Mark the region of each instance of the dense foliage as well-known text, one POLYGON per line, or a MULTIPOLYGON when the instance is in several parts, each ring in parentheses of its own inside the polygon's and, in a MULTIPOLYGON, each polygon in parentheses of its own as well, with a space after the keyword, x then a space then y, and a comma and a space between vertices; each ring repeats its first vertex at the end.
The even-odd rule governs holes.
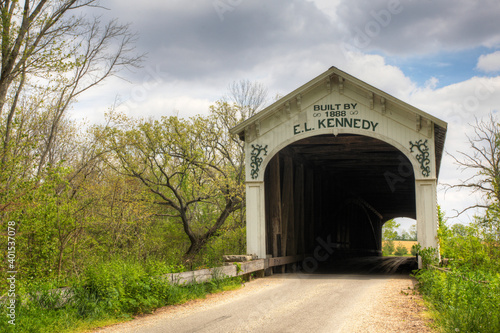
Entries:
MULTIPOLYGON (((188 269, 219 265, 222 261, 222 254, 239 254, 245 251, 242 166, 241 161, 218 161, 217 152, 197 148, 196 157, 178 155, 168 160, 166 152, 154 156, 163 159, 163 168, 154 168, 138 152, 128 151, 128 164, 124 166, 115 150, 110 149, 109 141, 118 135, 116 127, 109 125, 91 127, 84 133, 76 132, 71 143, 78 150, 91 148, 97 152, 91 160, 82 167, 69 159, 44 167, 43 177, 28 177, 11 183, 24 193, 16 198, 0 198, 11 201, 2 212, 2 233, 0 244, 5 258, 7 257, 8 223, 12 223, 16 252, 17 288, 23 290, 26 281, 58 281, 63 286, 75 279, 80 279, 85 270, 103 259, 120 258, 124 260, 162 260, 171 265, 184 265, 188 269), (179 209, 172 208, 174 199, 182 207, 186 222, 179 215, 179 209), (220 174, 206 169, 212 161, 220 174), (167 169, 171 171, 174 178, 162 179, 167 169), (193 240, 198 241, 196 251, 190 251, 193 247, 193 240), (166 192, 170 185, 175 191, 166 192), (213 160, 207 162, 207 156, 213 160), (183 163, 183 170, 178 164, 183 163), (143 181, 148 176, 150 181, 143 181)), ((163 137, 158 139, 159 148, 148 149, 164 149, 171 142, 167 137, 169 130, 175 131, 182 127, 192 130, 203 121, 205 129, 213 123, 213 115, 200 117, 195 120, 177 118, 169 118, 161 121, 133 121, 140 128, 162 124, 155 134, 163 137)), ((138 139, 126 135, 134 135, 138 130, 131 126, 126 129, 123 146, 136 143, 138 139)), ((0 269, 4 274, 10 269, 3 264, 0 269)), ((0 283, 4 291, 7 282, 3 279, 0 283)), ((223 104, 224 110, 236 108, 223 104)), ((240 159, 238 152, 229 152, 240 159)), ((220 128, 219 143, 223 134, 220 128)))
MULTIPOLYGON (((230 279, 222 277, 216 278, 208 283, 192 284, 183 286, 167 283, 162 275, 167 273, 179 271, 184 267, 169 266, 162 261, 149 261, 145 262, 129 261, 119 259, 98 263, 92 267, 88 267, 82 274, 79 280, 73 284, 71 289, 63 290, 56 290, 57 283, 32 281, 26 287, 22 303, 17 308, 17 318, 15 326, 11 325, 5 320, 0 320, 0 332, 30 332, 51 333, 72 332, 130 319, 136 314, 150 312, 159 307, 163 306, 183 303, 191 299, 202 298, 209 293, 241 287, 241 278, 230 279)), ((4 305, 1 307, 2 317, 6 318, 4 305)))
POLYGON ((420 284, 420 289, 431 303, 437 314, 437 322, 447 332, 500 332, 500 251, 500 125, 492 113, 487 120, 477 120, 473 125, 474 137, 468 137, 470 150, 461 152, 454 159, 461 168, 475 171, 474 175, 465 181, 451 186, 453 188, 469 188, 484 195, 484 203, 468 207, 462 211, 477 207, 486 208, 484 215, 478 216, 468 225, 447 225, 444 219, 444 213, 439 211, 439 226, 438 235, 440 243, 440 254, 447 266, 445 269, 435 267, 437 258, 436 249, 423 249, 420 253, 423 259, 425 269, 417 273, 420 284))
POLYGON ((420 290, 431 303, 436 315, 437 323, 447 332, 500 332, 500 326, 500 263, 500 239, 498 231, 499 220, 493 208, 482 218, 477 218, 475 222, 468 226, 460 225, 447 226, 445 222, 441 219, 439 228, 440 248, 442 258, 449 262, 445 268, 436 267, 437 263, 433 251, 422 252, 426 269, 420 271, 416 275, 420 283, 420 290))
POLYGON ((105 23, 98 17, 85 17, 85 7, 99 8, 96 0, 1 1, 0 104, 0 250, 2 255, 1 276, 13 278, 0 280, 1 311, 0 332, 8 331, 5 307, 11 301, 16 303, 16 326, 19 332, 57 332, 93 317, 104 318, 138 313, 198 295, 198 290, 213 289, 199 284, 186 290, 161 282, 157 276, 172 269, 191 269, 220 265, 224 254, 241 254, 246 250, 243 187, 243 142, 229 134, 229 129, 254 112, 263 101, 265 93, 262 87, 246 81, 232 86, 232 94, 227 99, 240 103, 218 102, 201 116, 190 119, 167 117, 159 119, 131 119, 110 110, 105 125, 91 125, 71 119, 67 114, 80 95, 122 70, 140 66, 142 57, 134 51, 135 34, 115 19, 105 23), (72 287, 74 295, 71 302, 61 307, 56 295, 47 291, 60 287, 72 287))

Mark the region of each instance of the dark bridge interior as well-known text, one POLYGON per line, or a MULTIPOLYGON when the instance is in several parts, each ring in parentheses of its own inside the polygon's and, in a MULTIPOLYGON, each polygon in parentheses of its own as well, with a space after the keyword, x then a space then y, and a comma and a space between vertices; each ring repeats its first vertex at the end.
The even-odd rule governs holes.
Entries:
POLYGON ((335 249, 330 256, 354 256, 381 255, 381 231, 383 223, 390 219, 397 217, 416 218, 415 185, 413 170, 409 161, 398 149, 382 141, 368 137, 356 135, 322 135, 301 140, 290 145, 275 155, 266 168, 265 178, 267 254, 278 257, 300 254, 312 254, 322 241, 329 242, 335 249))

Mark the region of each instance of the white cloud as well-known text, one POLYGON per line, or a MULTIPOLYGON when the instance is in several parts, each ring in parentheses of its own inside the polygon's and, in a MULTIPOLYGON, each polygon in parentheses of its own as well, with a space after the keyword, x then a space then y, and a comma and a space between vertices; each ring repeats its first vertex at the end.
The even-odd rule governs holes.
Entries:
POLYGON ((477 66, 478 69, 485 72, 495 72, 500 71, 500 51, 496 51, 496 52, 485 55, 481 55, 478 61, 477 66))
POLYGON ((434 89, 436 88, 438 83, 439 83, 439 79, 436 78, 436 77, 432 77, 426 81, 424 85, 425 85, 426 88, 434 89))
POLYGON ((412 91, 408 99, 409 103, 450 123, 461 125, 472 123, 475 117, 481 118, 498 109, 500 105, 500 76, 490 78, 482 77, 474 77, 462 82, 454 84, 437 89, 432 89, 432 87, 418 88, 412 91))
POLYGON ((417 87, 399 68, 385 63, 385 59, 381 56, 377 55, 368 55, 354 52, 350 52, 348 55, 348 60, 345 69, 339 68, 354 76, 398 98, 403 99, 407 98, 411 92, 417 87))

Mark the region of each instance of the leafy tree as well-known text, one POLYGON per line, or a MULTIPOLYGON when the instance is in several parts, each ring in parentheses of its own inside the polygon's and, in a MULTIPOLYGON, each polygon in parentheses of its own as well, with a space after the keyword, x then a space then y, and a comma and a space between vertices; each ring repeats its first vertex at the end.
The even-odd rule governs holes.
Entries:
POLYGON ((77 9, 96 5, 94 0, 76 0, 54 1, 46 0, 32 1, 26 0, 23 5, 21 1, 1 1, 0 8, 2 19, 0 92, 0 176, 4 185, 3 190, 7 191, 19 176, 24 177, 42 176, 47 166, 52 166, 59 162, 58 150, 62 147, 58 143, 68 123, 65 117, 66 112, 78 96, 123 68, 139 66, 141 57, 133 54, 134 35, 129 30, 128 25, 121 25, 114 21, 104 24, 97 18, 90 20, 75 15, 77 9), (14 169, 21 166, 21 173, 14 169))
POLYGON ((450 234, 454 236, 457 236, 466 237, 468 232, 466 226, 462 224, 453 224, 450 228, 450 234))
POLYGON ((114 20, 104 26, 97 17, 91 21, 73 15, 74 11, 80 8, 95 5, 95 0, 76 0, 54 1, 45 0, 33 1, 26 0, 23 5, 18 1, 2 1, 0 8, 2 17, 0 93, 0 116, 4 126, 1 133, 3 146, 2 161, 5 165, 9 147, 19 121, 15 114, 21 109, 28 109, 28 112, 42 112, 42 121, 47 125, 38 140, 43 144, 39 149, 37 171, 39 175, 45 163, 50 162, 50 154, 54 147, 55 141, 66 111, 77 96, 101 82, 121 68, 139 65, 140 56, 132 55, 134 36, 129 30, 127 25, 120 25, 114 20))
POLYGON ((223 100, 228 103, 233 103, 240 107, 243 119, 253 116, 266 103, 267 97, 267 90, 262 83, 252 82, 248 80, 241 80, 239 81, 235 81, 230 84, 228 88, 228 95, 223 100))
POLYGON ((400 226, 401 225, 394 220, 392 219, 384 223, 382 230, 382 236, 383 240, 393 240, 397 239, 398 235, 397 230, 400 226))
POLYGON ((410 239, 410 234, 405 230, 404 230, 400 233, 402 234, 398 234, 398 240, 403 240, 405 241, 410 239))
POLYGON ((188 119, 173 117, 163 117, 159 120, 139 120, 123 118, 112 130, 109 144, 115 155, 109 162, 119 173, 138 179, 156 198, 155 202, 163 208, 162 216, 175 219, 181 223, 190 245, 185 254, 190 255, 197 254, 209 240, 215 235, 231 214, 243 207, 244 187, 244 165, 243 144, 236 138, 229 135, 229 129, 242 119, 241 108, 220 102, 211 108, 211 114, 206 117, 199 116, 188 119))
POLYGON ((410 227, 409 236, 408 240, 417 241, 417 235, 416 224, 412 224, 410 227))
POLYGON ((458 266, 473 270, 477 269, 496 272, 500 271, 500 266, 498 263, 500 259, 499 240, 499 236, 498 232, 495 228, 495 223, 485 222, 484 219, 496 218, 491 215, 492 210, 488 210, 485 216, 480 217, 476 217, 474 221, 468 225, 459 224, 455 224, 448 226, 444 218, 444 214, 439 208, 439 225, 438 234, 440 245, 441 256, 447 258, 453 259, 453 263, 458 266))

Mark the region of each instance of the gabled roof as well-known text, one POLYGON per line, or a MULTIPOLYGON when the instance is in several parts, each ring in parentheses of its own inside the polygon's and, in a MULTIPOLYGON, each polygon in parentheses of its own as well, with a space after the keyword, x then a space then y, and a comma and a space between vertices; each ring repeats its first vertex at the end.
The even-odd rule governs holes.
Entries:
POLYGON ((279 108, 286 102, 299 94, 303 94, 317 85, 323 83, 329 76, 336 75, 342 77, 343 79, 351 82, 363 89, 390 100, 397 105, 414 113, 430 120, 440 127, 446 130, 447 128, 447 123, 409 104, 404 102, 385 92, 375 87, 344 72, 337 68, 332 66, 330 69, 288 94, 238 125, 231 129, 231 133, 236 134, 242 133, 246 127, 256 121, 267 117, 279 108))
POLYGON ((430 120, 434 125, 435 139, 436 167, 439 175, 439 170, 443 151, 447 128, 447 123, 442 120, 431 115, 409 104, 404 102, 385 92, 333 66, 326 71, 318 76, 280 99, 253 116, 244 121, 230 130, 231 134, 238 134, 241 139, 245 141, 245 129, 251 125, 267 118, 274 113, 279 111, 289 101, 299 95, 304 95, 309 91, 324 83, 330 78, 334 77, 342 82, 348 82, 359 89, 389 101, 397 107, 412 113, 424 119, 430 120))

